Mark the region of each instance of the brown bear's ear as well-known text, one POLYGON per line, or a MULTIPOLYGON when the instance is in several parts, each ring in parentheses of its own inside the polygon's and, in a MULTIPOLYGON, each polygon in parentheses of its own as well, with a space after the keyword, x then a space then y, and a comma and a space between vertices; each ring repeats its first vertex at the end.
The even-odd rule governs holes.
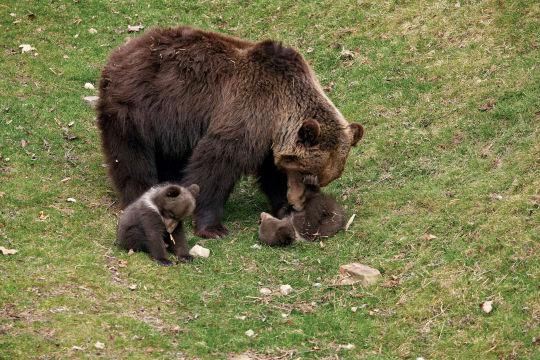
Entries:
POLYGON ((349 125, 353 135, 352 146, 356 146, 358 142, 362 139, 364 133, 364 129, 362 125, 355 123, 353 123, 349 125))
POLYGON ((302 125, 298 132, 298 136, 299 142, 307 146, 313 146, 318 144, 320 136, 320 126, 318 122, 310 119, 305 121, 302 125))
POLYGON ((187 189, 193 196, 196 199, 199 194, 200 189, 199 186, 196 184, 191 184, 187 189))

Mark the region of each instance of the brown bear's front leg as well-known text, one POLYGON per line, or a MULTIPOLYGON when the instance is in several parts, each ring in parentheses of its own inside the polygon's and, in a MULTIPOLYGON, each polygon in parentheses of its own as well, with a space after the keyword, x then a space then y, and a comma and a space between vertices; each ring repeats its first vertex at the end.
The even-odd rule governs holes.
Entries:
POLYGON ((289 208, 287 198, 287 175, 278 169, 274 163, 274 156, 271 152, 265 159, 262 165, 258 170, 258 182, 261 189, 268 199, 270 203, 272 214, 273 215, 278 218, 282 218, 287 212, 289 208))
POLYGON ((208 135, 200 140, 193 152, 185 172, 185 177, 182 181, 183 185, 198 184, 201 190, 196 200, 197 204, 194 216, 197 235, 204 238, 216 238, 226 236, 229 232, 221 222, 223 214, 223 207, 237 180, 241 177, 244 167, 239 161, 249 155, 237 147, 236 143, 229 141, 224 141, 215 136, 208 135))

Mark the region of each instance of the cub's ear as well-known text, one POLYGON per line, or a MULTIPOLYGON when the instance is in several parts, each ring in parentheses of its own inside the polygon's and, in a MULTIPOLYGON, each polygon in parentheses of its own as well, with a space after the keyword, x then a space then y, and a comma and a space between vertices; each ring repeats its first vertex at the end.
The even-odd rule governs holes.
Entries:
POLYGON ((169 186, 171 187, 167 188, 166 196, 170 198, 174 198, 178 197, 181 191, 181 189, 177 186, 169 186))
POLYGON ((352 146, 356 146, 358 142, 362 139, 364 133, 364 129, 363 126, 357 123, 351 123, 349 126, 353 135, 352 146))
POLYGON ((262 212, 260 215, 260 220, 263 221, 269 220, 274 218, 273 216, 265 212, 262 212))
POLYGON ((302 125, 298 132, 298 138, 299 142, 307 146, 313 146, 319 144, 320 132, 321 132, 319 122, 310 119, 305 121, 302 125))
POLYGON ((200 189, 199 186, 196 184, 191 184, 187 189, 193 196, 196 199, 199 194, 200 189))

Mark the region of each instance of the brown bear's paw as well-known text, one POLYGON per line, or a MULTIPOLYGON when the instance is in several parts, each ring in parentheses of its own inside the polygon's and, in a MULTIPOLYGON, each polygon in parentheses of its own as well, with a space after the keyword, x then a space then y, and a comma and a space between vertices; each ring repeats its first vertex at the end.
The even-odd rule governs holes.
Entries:
POLYGON ((228 230, 225 226, 221 224, 216 224, 218 225, 214 225, 198 228, 195 232, 196 235, 203 238, 209 238, 211 239, 223 237, 227 235, 228 235, 229 231, 228 230))

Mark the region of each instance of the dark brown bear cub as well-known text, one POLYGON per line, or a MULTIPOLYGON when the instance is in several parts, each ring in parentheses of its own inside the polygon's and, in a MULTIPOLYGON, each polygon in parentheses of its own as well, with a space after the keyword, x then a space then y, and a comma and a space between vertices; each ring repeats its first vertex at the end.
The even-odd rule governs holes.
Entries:
POLYGON ((134 202, 126 208, 120 219, 118 227, 117 240, 118 245, 127 250, 141 251, 148 252, 152 258, 162 265, 168 266, 173 264, 168 259, 167 248, 173 252, 180 261, 189 261, 193 258, 190 254, 183 228, 182 220, 192 214, 195 208, 199 189, 198 185, 194 184, 186 188, 177 185, 167 184, 163 184, 152 187, 134 202))
POLYGON ((320 192, 319 183, 316 176, 309 175, 304 177, 305 191, 303 195, 305 199, 304 206, 301 211, 294 211, 280 219, 276 218, 267 213, 261 213, 261 223, 259 229, 259 237, 261 242, 271 246, 285 246, 290 244, 296 240, 303 239, 311 241, 321 237, 329 237, 334 235, 345 226, 345 213, 343 207, 337 203, 335 199, 320 192))

